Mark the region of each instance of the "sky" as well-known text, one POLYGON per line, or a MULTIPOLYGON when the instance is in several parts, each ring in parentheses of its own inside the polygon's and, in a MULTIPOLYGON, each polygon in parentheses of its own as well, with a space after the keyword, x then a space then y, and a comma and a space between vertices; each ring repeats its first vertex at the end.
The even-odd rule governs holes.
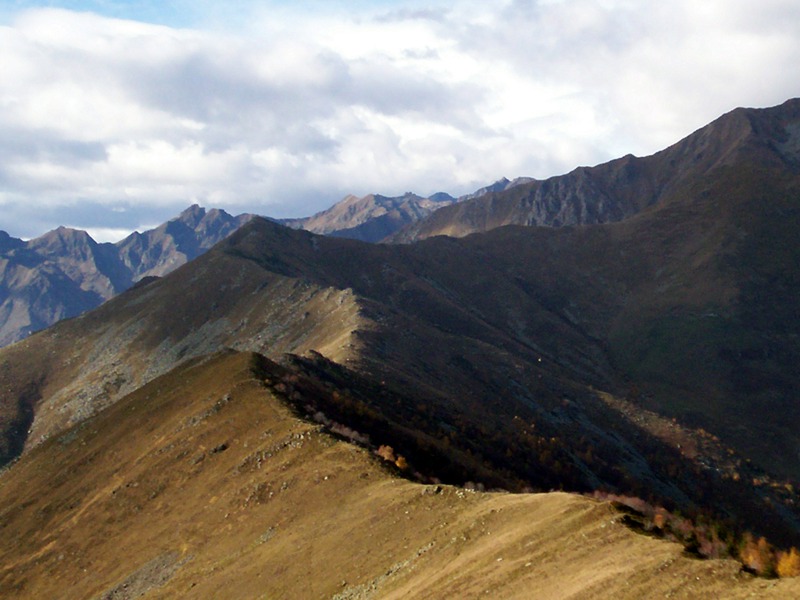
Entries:
POLYGON ((645 156, 664 148, 738 106, 768 107, 800 95, 800 3, 793 0, 501 0, 486 3, 469 0, 281 1, 141 0, 0 0, 0 229, 27 240, 63 224, 89 231, 97 241, 114 241, 172 218, 192 204, 277 217, 305 216, 327 208, 348 194, 466 194, 503 177, 548 177, 629 154, 645 156))

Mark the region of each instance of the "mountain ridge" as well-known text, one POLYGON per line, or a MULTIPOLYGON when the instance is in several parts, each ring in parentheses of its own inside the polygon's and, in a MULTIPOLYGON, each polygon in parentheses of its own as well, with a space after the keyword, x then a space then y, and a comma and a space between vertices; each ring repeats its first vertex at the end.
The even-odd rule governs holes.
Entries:
POLYGON ((308 230, 315 233, 359 240, 369 242, 379 242, 409 223, 415 222, 440 208, 457 201, 450 196, 437 194, 430 198, 424 198, 408 191, 402 196, 394 197, 372 194, 362 197, 349 195, 331 207, 312 216, 298 219, 287 219, 278 221, 292 228, 308 230))
POLYGON ((42 598, 132 597, 137 596, 210 598, 259 596, 351 599, 378 596, 383 598, 464 597, 528 598, 534 588, 539 598, 639 598, 656 594, 678 597, 790 597, 798 592, 798 580, 771 581, 752 577, 733 560, 701 561, 687 556, 680 545, 633 532, 625 524, 630 515, 609 503, 565 493, 531 494, 485 493, 438 484, 423 485, 402 479, 400 468, 366 448, 353 445, 327 426, 297 418, 288 401, 298 377, 259 356, 228 351, 184 363, 94 417, 43 444, 0 475, 3 536, 0 540, 0 590, 5 597, 42 598))
POLYGON ((95 307, 147 277, 162 276, 204 252, 250 219, 252 215, 233 217, 218 209, 206 210, 194 204, 172 220, 144 233, 135 232, 117 243, 97 243, 88 233, 63 226, 27 242, 13 238, 4 232, 0 240, 0 347, 19 340, 62 319, 76 316, 95 307))
POLYGON ((389 240, 400 230, 426 218, 441 208, 473 199, 492 193, 507 190, 534 180, 527 177, 519 177, 511 180, 504 177, 491 184, 457 198, 441 191, 426 197, 422 197, 412 192, 407 192, 401 196, 390 197, 379 194, 370 194, 360 197, 351 194, 327 209, 308 217, 293 219, 282 219, 276 221, 292 228, 310 231, 314 233, 375 243, 389 240))
POLYGON ((667 197, 687 179, 699 177, 712 170, 733 163, 741 152, 748 152, 751 159, 755 154, 765 165, 779 162, 795 172, 800 164, 798 133, 790 124, 797 121, 800 110, 800 99, 792 99, 779 106, 768 109, 735 109, 669 147, 648 157, 640 158, 630 155, 593 167, 579 167, 567 174, 521 184, 513 189, 492 193, 451 206, 403 229, 392 237, 392 241, 405 243, 437 235, 450 235, 459 237, 505 225, 548 226, 556 227, 600 223, 624 220, 656 204, 667 197))
MULTIPOLYGON (((185 359, 198 356, 223 346, 264 352, 273 357, 314 350, 401 392, 395 405, 427 407, 434 416, 412 421, 433 437, 446 435, 449 427, 466 428, 451 445, 483 455, 487 472, 515 465, 506 482, 528 478, 540 486, 590 490, 600 485, 643 491, 687 509, 701 501, 691 483, 704 469, 677 450, 631 427, 585 386, 619 390, 618 358, 608 349, 608 317, 625 305, 613 300, 625 279, 612 286, 597 280, 571 309, 561 304, 573 285, 586 285, 580 269, 564 278, 563 264, 547 266, 545 258, 555 243, 574 243, 574 233, 594 236, 604 232, 599 229, 505 228, 463 240, 437 238, 409 246, 374 245, 296 231, 256 218, 221 245, 163 279, 117 297, 93 312, 55 327, 6 350, 4 361, 31 374, 3 377, 2 385, 23 398, 33 414, 26 445, 31 448, 71 423, 77 423, 185 359), (516 417, 537 424, 539 452, 546 447, 551 463, 508 458, 510 447, 524 443, 508 427, 516 417), (32 354, 60 356, 42 371, 27 358, 32 354), (623 478, 613 472, 618 456, 628 456, 623 478), (92 341, 88 348, 75 352, 75 335, 92 341), (42 380, 28 393, 19 385, 42 380), (593 447, 592 458, 579 458, 593 447), (553 287, 556 272, 563 283, 553 287), (474 269, 484 261, 491 269, 474 269), (531 273, 528 264, 542 267, 531 273)), ((764 512, 748 499, 748 486, 730 479, 750 471, 742 458, 735 458, 730 467, 714 462, 721 475, 707 474, 726 494, 714 500, 733 514, 755 510, 770 536, 793 535, 790 514, 764 512)), ((580 244, 596 259, 605 255, 592 244, 580 244)), ((669 255, 655 247, 646 261, 669 255)), ((775 481, 776 491, 781 480, 759 472, 751 476, 775 481)), ((772 500, 783 508, 792 494, 772 500)), ((682 254, 671 259, 683 265, 682 254)))

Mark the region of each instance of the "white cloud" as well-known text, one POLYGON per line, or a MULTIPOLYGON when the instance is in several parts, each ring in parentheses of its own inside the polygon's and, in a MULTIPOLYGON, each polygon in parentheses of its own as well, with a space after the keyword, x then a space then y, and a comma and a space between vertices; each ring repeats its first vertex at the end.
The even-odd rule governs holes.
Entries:
POLYGON ((311 214, 349 193, 467 192, 502 176, 549 176, 628 153, 647 154, 658 150, 738 105, 768 106, 798 95, 798 84, 790 75, 800 60, 800 10, 794 0, 727 0, 648 2, 641 0, 513 0, 492 4, 463 0, 446 4, 399 1, 362 5, 351 14, 319 3, 237 2, 237 24, 214 28, 201 14, 214 4, 194 4, 194 20, 203 28, 185 29, 46 8, 20 13, 0 30, 0 204, 6 209, 0 227, 15 235, 34 235, 44 223, 41 207, 60 219, 62 207, 93 206, 82 218, 126 208, 107 228, 117 230, 152 222, 156 215, 172 216, 192 202, 281 216, 311 214))

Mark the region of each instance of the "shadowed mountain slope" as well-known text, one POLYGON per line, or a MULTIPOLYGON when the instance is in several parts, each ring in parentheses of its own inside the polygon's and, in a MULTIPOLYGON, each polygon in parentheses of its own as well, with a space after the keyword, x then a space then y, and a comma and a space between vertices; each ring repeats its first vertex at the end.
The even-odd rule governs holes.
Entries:
POLYGON ((136 232, 116 244, 95 242, 86 232, 62 227, 28 242, 12 238, 2 231, 0 237, 0 346, 7 345, 65 318, 73 317, 93 308, 146 277, 163 275, 194 258, 227 236, 252 217, 248 215, 233 217, 222 211, 214 209, 207 212, 195 204, 178 217, 146 233, 136 232))
POLYGON ((274 597, 289 598, 415 598, 448 597, 539 598, 744 597, 789 598, 799 594, 798 580, 767 581, 742 573, 738 563, 728 560, 701 561, 687 557, 677 544, 634 533, 622 524, 626 517, 607 503, 561 493, 520 495, 472 492, 440 485, 420 485, 398 478, 396 470, 363 449, 331 436, 323 427, 297 419, 286 405, 287 387, 305 378, 254 355, 227 352, 191 361, 146 385, 108 409, 38 446, 0 477, 0 591, 4 598, 220 598, 274 597))

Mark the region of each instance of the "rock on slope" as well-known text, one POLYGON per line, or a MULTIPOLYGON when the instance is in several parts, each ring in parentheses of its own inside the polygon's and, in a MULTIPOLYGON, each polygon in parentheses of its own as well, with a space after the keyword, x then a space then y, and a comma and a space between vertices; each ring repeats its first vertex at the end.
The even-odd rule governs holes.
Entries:
POLYGON ((622 516, 608 504, 564 493, 536 494, 479 493, 438 485, 419 485, 402 479, 362 448, 355 447, 292 415, 282 398, 291 379, 258 356, 228 352, 192 361, 157 379, 106 410, 40 445, 0 476, 0 593, 5 598, 220 598, 274 597, 289 598, 530 598, 752 597, 790 598, 800 593, 797 580, 763 581, 742 573, 737 562, 720 560, 702 561, 687 558, 679 545, 636 534, 621 524, 622 516))
POLYGON ((233 217, 217 209, 207 211, 194 205, 171 221, 144 233, 135 233, 116 244, 98 244, 85 232, 61 227, 29 242, 15 239, 2 232, 0 238, 0 347, 17 341, 64 318, 73 317, 93 308, 148 276, 161 276, 194 258, 233 232, 250 219, 250 214, 233 217))

